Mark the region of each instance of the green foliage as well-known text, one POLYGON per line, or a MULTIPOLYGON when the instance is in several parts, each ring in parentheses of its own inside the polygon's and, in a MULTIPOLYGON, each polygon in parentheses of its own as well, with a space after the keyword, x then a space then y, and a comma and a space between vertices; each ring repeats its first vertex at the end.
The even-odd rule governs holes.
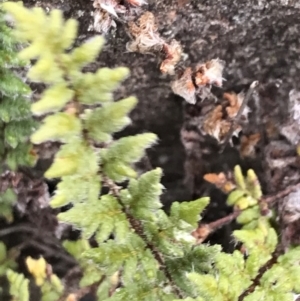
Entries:
POLYGON ((106 175, 111 179, 117 182, 121 182, 129 178, 136 178, 136 172, 130 165, 140 160, 144 154, 144 149, 153 145, 156 141, 156 135, 151 133, 147 133, 129 137, 124 137, 113 143, 106 149, 101 150, 101 158, 103 166, 103 170, 106 175))
MULTIPOLYGON (((31 146, 29 139, 35 125, 30 109, 29 97, 31 92, 29 88, 17 74, 26 64, 18 57, 17 45, 17 39, 13 37, 11 29, 7 26, 4 17, 1 3, 0 10, 0 73, 1 77, 0 84, 0 173, 2 173, 8 168, 14 170, 20 165, 30 165, 34 163, 35 159, 31 152, 31 146)), ((4 243, 0 241, 0 272, 1 282, 6 277, 10 284, 10 294, 14 301, 29 301, 28 280, 24 276, 13 271, 17 265, 14 257, 6 248, 4 243)), ((16 199, 16 195, 10 185, 6 183, 0 187, 7 190, 0 190, 0 218, 6 220, 6 222, 12 222, 13 218, 13 205, 16 199)), ((2 287, 1 285, 0 296, 2 293, 2 287)))
POLYGON ((251 277, 254 277, 257 273, 260 267, 266 263, 269 260, 277 245, 278 241, 277 235, 275 229, 270 224, 270 218, 272 218, 272 212, 268 210, 268 214, 262 214, 260 208, 261 204, 260 199, 262 196, 261 188, 258 180, 253 170, 248 170, 246 179, 242 174, 240 167, 236 165, 234 173, 237 186, 236 190, 230 193, 228 197, 227 203, 234 206, 238 209, 244 211, 237 217, 237 222, 243 225, 242 229, 234 231, 233 236, 239 241, 243 243, 250 255, 249 256, 246 263, 246 268, 251 277))
MULTIPOLYGON (((158 255, 172 270, 180 260, 188 265, 177 273, 177 285, 180 286, 186 272, 194 270, 200 273, 203 266, 192 259, 189 263, 185 258, 191 258, 194 253, 196 258, 209 258, 209 250, 194 246, 195 240, 191 233, 200 218, 200 214, 208 203, 207 197, 190 203, 174 203, 169 217, 161 208, 160 196, 163 188, 160 182, 162 173, 159 168, 138 177, 132 165, 143 157, 145 150, 157 141, 156 135, 147 133, 122 138, 114 141, 112 135, 130 123, 128 114, 136 104, 136 99, 132 97, 112 103, 113 91, 128 74, 128 68, 117 68, 113 70, 106 68, 100 69, 94 73, 83 73, 81 68, 95 59, 103 44, 103 39, 99 37, 93 39, 69 52, 68 49, 74 40, 77 26, 75 21, 64 21, 60 12, 52 11, 48 16, 40 9, 29 10, 17 3, 7 3, 5 7, 15 18, 19 37, 31 44, 19 54, 22 58, 38 60, 27 75, 32 80, 49 84, 40 100, 31 106, 33 113, 39 115, 48 113, 41 126, 31 137, 33 143, 41 143, 47 141, 61 141, 63 145, 57 154, 52 165, 44 175, 49 178, 62 178, 51 204, 56 208, 72 202, 72 208, 58 215, 60 220, 71 224, 82 231, 83 240, 94 236, 98 244, 98 248, 90 248, 85 244, 78 248, 85 251, 80 256, 80 263, 88 275, 83 278, 81 285, 88 285, 101 279, 97 293, 99 300, 123 300, 128 297, 138 300, 172 300, 176 295, 167 271, 161 271, 161 264, 157 260, 158 255), (109 298, 109 292, 120 280, 123 287, 109 298), (110 187, 110 193, 100 196, 100 189, 103 184, 110 187), (129 180, 128 189, 120 189, 115 183, 129 180), (43 28, 43 32, 34 32, 32 28, 43 28), (70 37, 67 42, 63 40, 65 36, 70 37), (89 263, 94 262, 94 268, 89 263)), ((74 243, 68 242, 66 247, 77 254, 74 243)), ((181 289, 190 290, 185 283, 181 289)))
MULTIPOLYGON (((196 285, 201 298, 191 299, 189 300, 238 300, 238 298, 252 283, 253 279, 247 269, 247 263, 245 264, 244 256, 239 251, 235 251, 232 255, 219 253, 216 258, 216 275, 202 275, 195 273, 190 273, 188 277, 192 283, 196 285)), ((300 248, 298 247, 289 251, 285 254, 279 257, 277 261, 278 263, 274 265, 264 273, 260 280, 260 284, 256 286, 254 291, 243 299, 247 301, 258 300, 294 300, 294 294, 300 292, 299 281, 300 266, 295 264, 300 254, 300 248)))
POLYGON ((64 288, 63 285, 60 280, 56 275, 51 275, 51 278, 47 281, 41 286, 41 292, 42 296, 41 301, 56 301, 62 296, 64 288))
POLYGON ((13 218, 13 214, 12 209, 13 211, 13 205, 16 199, 16 196, 12 189, 8 188, 6 191, 0 194, 0 207, 1 217, 6 219, 6 221, 11 222, 12 222, 13 218))
POLYGON ((111 195, 104 195, 99 199, 89 202, 79 203, 68 211, 58 215, 60 219, 72 224, 77 228, 82 230, 83 237, 90 238, 94 233, 98 243, 105 241, 113 234, 118 241, 124 241, 125 237, 128 232, 129 227, 129 223, 121 207, 116 198, 111 195))
POLYGON ((29 284, 29 280, 25 278, 23 274, 19 274, 10 269, 8 269, 6 274, 8 280, 10 284, 10 294, 13 298, 13 301, 29 301, 29 288, 28 290, 29 284))
POLYGON ((13 269, 16 267, 16 263, 13 257, 12 259, 4 243, 2 242, 0 242, 0 277, 6 274, 9 269, 13 269))
MULTIPOLYGON (((70 224, 81 231, 81 238, 77 241, 65 241, 64 246, 79 262, 84 275, 80 283, 81 287, 93 286, 99 300, 115 301, 128 300, 155 301, 188 300, 220 300, 235 301, 249 289, 265 264, 272 258, 278 240, 277 235, 270 222, 272 215, 270 210, 266 213, 261 210, 263 204, 261 188, 254 171, 249 170, 245 178, 239 166, 235 168, 235 188, 228 197, 227 203, 240 212, 237 220, 242 229, 233 232, 234 239, 242 245, 242 250, 236 250, 231 254, 224 253, 219 246, 195 245, 196 240, 192 234, 200 219, 200 215, 208 204, 209 198, 202 198, 189 202, 173 202, 169 215, 163 211, 160 199, 163 189, 161 183, 162 171, 158 168, 138 176, 133 165, 144 156, 146 149, 157 142, 155 134, 147 133, 116 139, 112 136, 130 123, 129 112, 135 107, 136 99, 132 97, 113 102, 113 92, 128 75, 128 69, 122 67, 114 69, 102 68, 93 73, 83 72, 82 68, 95 60, 104 43, 103 38, 97 37, 72 50, 77 31, 77 22, 73 20, 64 21, 60 11, 54 10, 47 15, 43 10, 36 8, 30 10, 17 3, 6 3, 5 8, 15 17, 18 37, 29 44, 20 54, 21 58, 37 60, 27 75, 31 80, 47 84, 47 88, 39 101, 32 105, 32 112, 36 115, 48 114, 41 126, 31 137, 32 142, 60 141, 62 145, 50 167, 44 175, 48 178, 61 178, 51 203, 52 207, 58 208, 68 204, 68 209, 58 215, 59 220, 70 224), (92 238, 96 246, 92 247, 88 240, 92 238), (36 27, 44 30, 35 31, 36 27)), ((293 294, 299 292, 298 278, 300 274, 298 261, 300 249, 294 248, 278 258, 277 262, 261 276, 252 294, 245 296, 246 300, 292 300, 293 294)), ((54 275, 46 277, 46 263, 43 259, 31 260, 26 263, 36 282, 41 288, 44 301, 57 300, 64 292, 59 279, 54 275)), ((20 283, 11 281, 12 295, 19 291, 20 283)), ((10 145, 16 143, 12 138, 10 145)))
POLYGON ((137 102, 136 98, 132 97, 127 98, 117 102, 104 104, 103 106, 94 110, 88 111, 84 118, 86 119, 85 128, 87 130, 89 137, 97 142, 110 142, 112 138, 111 135, 113 133, 121 130, 131 122, 127 115, 133 108, 137 102), (97 128, 101 128, 101 133, 97 128))
MULTIPOLYGON (((236 301, 252 285, 254 280, 258 275, 261 269, 272 257, 278 242, 278 238, 275 229, 271 227, 270 220, 272 217, 271 211, 266 213, 261 211, 261 206, 263 205, 261 188, 258 180, 253 170, 249 170, 246 177, 244 177, 240 167, 236 166, 234 172, 236 188, 228 195, 227 204, 235 206, 236 210, 243 210, 236 220, 242 225, 242 229, 232 232, 236 240, 243 243, 243 251, 235 250, 232 255, 220 252, 215 255, 214 268, 207 274, 201 274, 193 272, 188 274, 188 279, 197 287, 198 298, 185 300, 215 300, 225 300, 236 301)), ((300 256, 300 248, 294 248, 278 258, 277 263, 269 268, 262 276, 253 293, 246 296, 244 300, 248 301, 257 300, 294 300, 293 293, 299 293, 300 288, 297 279, 299 276, 300 266, 297 262, 296 258, 300 256)))
POLYGON ((1 75, 0 90, 0 161, 1 171, 5 163, 12 169, 16 169, 20 165, 31 165, 34 161, 34 157, 30 154, 31 146, 28 140, 35 124, 31 116, 29 99, 30 91, 29 87, 16 75, 13 69, 24 65, 17 55, 16 40, 12 35, 9 27, 5 24, 3 12, 0 9, 0 73, 1 75))
POLYGON ((85 257, 84 255, 83 257, 84 252, 89 250, 92 248, 91 247, 87 239, 80 239, 76 241, 65 241, 64 240, 63 245, 68 252, 79 262, 79 264, 83 271, 83 276, 80 282, 80 286, 83 287, 90 285, 99 281, 105 273, 101 270, 102 269, 93 263, 95 262, 87 261, 85 257))
POLYGON ((30 257, 26 258, 26 264, 29 272, 33 275, 36 285, 40 288, 42 296, 41 301, 55 301, 59 299, 62 295, 64 290, 63 286, 60 280, 56 275, 52 273, 50 268, 47 269, 47 265, 46 261, 42 257, 36 260, 30 257))

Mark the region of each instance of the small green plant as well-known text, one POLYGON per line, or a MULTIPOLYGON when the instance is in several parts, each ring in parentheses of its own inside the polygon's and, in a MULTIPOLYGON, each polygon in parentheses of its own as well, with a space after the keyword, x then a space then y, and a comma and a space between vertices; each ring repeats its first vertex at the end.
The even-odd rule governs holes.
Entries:
MULTIPOLYGON (((17 199, 9 181, 5 177, 5 172, 7 169, 16 170, 18 166, 31 165, 35 159, 31 151, 31 145, 29 141, 29 136, 33 132, 35 123, 31 114, 29 97, 31 92, 29 87, 20 79, 16 73, 25 66, 24 62, 18 57, 17 41, 13 35, 11 30, 6 24, 1 4, 0 9, 0 72, 1 76, 0 85, 0 174, 4 173, 0 182, 0 218, 10 222, 13 220, 13 205, 17 199)), ((28 287, 29 281, 21 274, 16 273, 14 270, 17 266, 15 254, 8 249, 4 243, 0 241, 0 282, 2 283, 5 275, 11 284, 9 292, 15 301, 24 301, 29 300, 29 291, 28 287)), ((7 293, 1 284, 0 291, 0 299, 7 293)))
MULTIPOLYGON (((18 56, 17 41, 13 36, 11 30, 6 24, 4 18, 4 14, 0 6, 0 72, 1 76, 0 87, 0 173, 4 172, 7 168, 14 170, 21 165, 31 165, 34 161, 34 157, 31 151, 31 145, 29 142, 29 137, 34 128, 34 123, 30 109, 29 94, 30 96, 30 89, 15 73, 18 68, 24 67, 24 62, 18 56)), ((0 183, 0 208, 1 216, 8 221, 12 221, 12 205, 16 198, 9 182, 8 184, 0 183)))
POLYGON ((12 259, 4 243, 2 242, 0 242, 0 277, 1 277, 6 274, 7 270, 9 269, 13 269, 16 267, 16 263, 13 257, 12 259))
MULTIPOLYGON (((157 137, 151 133, 125 137, 117 140, 112 135, 130 123, 128 115, 138 101, 133 97, 113 102, 113 91, 128 74, 128 69, 122 67, 114 69, 102 68, 93 73, 81 71, 84 67, 96 59, 104 42, 101 37, 96 37, 71 50, 77 34, 77 22, 73 20, 64 21, 60 11, 54 10, 48 15, 39 8, 27 9, 18 3, 6 3, 5 8, 15 18, 18 38, 30 45, 19 53, 21 58, 37 60, 27 75, 31 80, 45 83, 47 87, 40 100, 32 105, 32 112, 36 115, 45 115, 42 126, 31 136, 32 142, 37 144, 49 141, 58 141, 62 143, 51 167, 45 173, 46 178, 61 178, 51 204, 55 208, 70 204, 69 209, 58 215, 59 219, 72 225, 81 231, 81 239, 75 242, 65 241, 63 246, 78 260, 83 272, 79 290, 71 294, 62 288, 59 281, 47 283, 45 290, 41 289, 44 298, 53 289, 50 300, 69 300, 80 297, 83 288, 93 288, 99 301, 137 300, 142 301, 201 300, 293 300, 293 294, 300 292, 298 281, 300 273, 299 259, 300 249, 295 248, 280 256, 275 255, 277 244, 277 235, 270 223, 272 212, 263 206, 261 188, 254 172, 250 170, 245 178, 238 166, 235 170, 235 180, 232 184, 227 203, 235 207, 242 228, 234 232, 234 238, 244 246, 230 254, 223 253, 219 246, 210 246, 206 244, 197 244, 193 231, 198 225, 201 214, 209 202, 208 197, 184 203, 173 202, 169 216, 161 208, 160 196, 163 188, 160 182, 162 172, 159 168, 138 176, 132 165, 142 158, 146 149, 157 142, 157 137), (92 247, 88 241, 92 238, 98 246, 92 247), (101 193, 103 186, 108 187, 108 194, 101 193), (126 188, 121 188, 120 183, 127 183, 126 188)), ((45 261, 28 261, 37 284, 42 287, 45 279, 45 261)), ((11 287, 15 287, 14 277, 8 275, 11 287)))
POLYGON ((10 291, 9 291, 13 301, 28 301, 29 299, 29 280, 22 274, 17 273, 10 269, 6 271, 6 273, 8 281, 9 281, 10 285, 10 291))
POLYGON ((14 68, 24 66, 24 62, 18 57, 17 45, 16 40, 11 33, 11 29, 5 23, 3 13, 4 12, 0 11, 0 68, 1 78, 0 89, 1 93, 0 100, 0 150, 1 170, 4 164, 8 165, 11 169, 15 169, 19 166, 32 164, 33 157, 30 151, 31 147, 28 138, 33 131, 34 122, 31 114, 29 101, 30 89, 21 79, 14 74, 14 68))
POLYGON ((113 140, 112 134, 129 124, 128 112, 134 108, 136 100, 133 96, 113 103, 113 91, 128 74, 128 69, 122 67, 114 69, 102 68, 94 73, 84 73, 81 68, 95 60, 104 42, 101 37, 97 37, 70 51, 77 32, 77 23, 73 19, 64 22, 61 11, 53 10, 48 17, 41 9, 28 10, 18 3, 8 3, 4 6, 16 19, 18 38, 31 43, 19 55, 24 59, 37 59, 36 63, 27 74, 31 80, 47 83, 48 87, 40 100, 32 105, 32 112, 37 115, 49 114, 44 120, 40 128, 30 138, 35 144, 47 141, 59 141, 64 144, 56 155, 53 165, 46 171, 45 176, 49 178, 61 178, 55 195, 51 202, 52 207, 60 207, 71 202, 74 207, 58 216, 61 221, 70 223, 82 231, 83 238, 95 237, 99 247, 86 250, 82 255, 84 262, 93 262, 94 270, 93 277, 81 280, 85 284, 98 283, 97 293, 99 300, 132 298, 136 300, 146 300, 155 298, 165 300, 172 300, 194 290, 187 283, 185 274, 193 269, 198 272, 209 269, 210 253, 218 251, 218 247, 205 248, 201 246, 194 248, 194 238, 191 234, 199 219, 199 214, 208 203, 208 197, 187 203, 174 203, 169 217, 161 209, 162 205, 159 199, 163 188, 160 183, 161 169, 156 169, 145 174, 138 178, 132 164, 140 160, 144 154, 145 149, 154 144, 157 139, 153 133, 147 133, 113 140), (122 189, 116 184, 129 179, 128 189, 122 189), (108 186, 110 193, 100 196, 101 185, 108 186), (110 279, 119 272, 117 287, 110 279), (199 258, 207 258, 205 264, 198 262, 199 258), (111 286, 115 286, 116 291, 111 294, 111 286), (44 28, 40 33, 34 28, 44 28), (179 264, 183 267, 178 269, 179 264))
POLYGON ((214 265, 214 272, 205 275, 193 272, 187 275, 191 282, 197 287, 200 297, 195 299, 189 298, 185 299, 186 301, 199 300, 244 300, 248 301, 257 300, 293 300, 293 294, 300 292, 299 288, 300 265, 296 259, 300 254, 300 247, 291 249, 285 254, 280 256, 276 250, 278 243, 278 237, 276 231, 271 225, 270 221, 274 216, 273 212, 268 209, 267 205, 262 198, 261 188, 258 180, 253 170, 248 170, 247 177, 244 177, 240 167, 236 166, 234 172, 234 182, 230 184, 231 190, 227 199, 227 204, 235 207, 236 212, 238 212, 237 221, 242 226, 240 230, 233 231, 233 235, 236 241, 243 244, 240 250, 235 250, 232 255, 221 252, 216 255, 214 265))
POLYGON ((41 291, 42 297, 41 301, 57 301, 62 294, 63 290, 63 286, 60 280, 56 275, 52 273, 52 269, 50 265, 48 265, 44 258, 34 259, 28 256, 26 260, 27 269, 32 275, 35 281, 35 284, 39 287, 41 291))

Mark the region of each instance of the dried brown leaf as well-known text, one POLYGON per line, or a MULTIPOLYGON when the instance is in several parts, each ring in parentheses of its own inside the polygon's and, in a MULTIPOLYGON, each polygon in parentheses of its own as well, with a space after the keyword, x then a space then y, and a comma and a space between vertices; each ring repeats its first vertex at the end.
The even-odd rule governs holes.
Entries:
POLYGON ((228 179, 224 173, 222 172, 218 174, 212 173, 205 174, 203 178, 208 182, 215 185, 218 189, 222 190, 224 193, 228 193, 234 189, 236 187, 234 183, 228 179))
POLYGON ((176 89, 177 93, 173 88, 174 93, 179 95, 183 97, 188 102, 192 104, 196 104, 196 95, 202 100, 209 96, 211 88, 211 85, 221 86, 223 78, 222 77, 222 73, 224 66, 224 62, 218 59, 215 59, 199 65, 193 70, 190 68, 186 69, 189 71, 184 72, 184 76, 181 76, 176 82, 180 87, 176 89), (186 86, 187 87, 191 88, 191 81, 193 85, 192 93, 186 90, 186 86))
POLYGON ((163 62, 161 64, 160 69, 162 73, 172 74, 172 76, 175 72, 175 67, 176 65, 180 60, 182 53, 182 49, 181 45, 177 40, 173 39, 170 44, 166 44, 166 42, 163 46, 163 51, 165 54, 165 58, 163 62))
POLYGON ((117 18, 118 18, 118 14, 122 14, 126 13, 126 8, 122 5, 120 5, 120 1, 118 0, 95 0, 93 4, 94 8, 96 8, 96 9, 94 13, 94 30, 105 34, 109 31, 111 27, 116 27, 116 24, 112 17, 117 18))
POLYGON ((248 136, 243 135, 241 138, 240 153, 242 157, 254 157, 255 155, 255 148, 259 141, 260 141, 261 137, 260 133, 256 133, 248 136))
POLYGON ((145 54, 151 52, 161 51, 165 42, 160 36, 157 30, 157 27, 155 23, 155 17, 151 12, 147 11, 135 22, 129 22, 129 32, 135 39, 134 41, 127 43, 126 47, 128 51, 133 52, 139 52, 145 54))
MULTIPOLYGON (((238 113, 241 107, 245 97, 245 93, 244 92, 240 92, 239 94, 233 92, 229 93, 224 93, 223 95, 224 99, 225 99, 229 102, 229 106, 226 107, 226 111, 229 117, 233 119, 238 113)), ((250 107, 246 106, 243 111, 242 116, 244 119, 248 119, 248 115, 250 111, 250 107)))
POLYGON ((115 22, 111 17, 108 12, 105 11, 101 9, 97 9, 94 13, 94 30, 98 32, 106 34, 110 29, 112 27, 116 27, 116 23, 115 22))
POLYGON ((172 82, 171 87, 174 93, 184 98, 187 102, 191 104, 195 104, 196 102, 196 88, 194 85, 192 78, 192 70, 191 68, 187 68, 181 76, 176 80, 172 82))
POLYGON ((225 64, 225 62, 219 59, 214 59, 202 64, 201 64, 196 67, 195 78, 195 82, 197 86, 214 85, 221 87, 223 79, 222 74, 225 64))

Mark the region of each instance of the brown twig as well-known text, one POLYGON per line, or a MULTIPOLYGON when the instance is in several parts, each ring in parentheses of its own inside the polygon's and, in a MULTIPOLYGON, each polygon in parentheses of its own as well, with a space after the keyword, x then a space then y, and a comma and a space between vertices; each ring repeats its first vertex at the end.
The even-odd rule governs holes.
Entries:
POLYGON ((237 218, 240 213, 240 211, 236 211, 228 215, 213 222, 206 224, 200 224, 199 226, 192 234, 196 239, 196 244, 201 244, 209 235, 213 233, 217 230, 225 225, 230 223, 235 219, 237 218))
MULTIPOLYGON (((228 215, 213 222, 206 224, 200 224, 198 228, 194 231, 193 230, 193 235, 197 240, 197 244, 199 244, 203 242, 207 237, 225 225, 230 223, 239 216, 239 214, 243 211, 234 211, 234 212, 228 215)), ((292 192, 297 189, 300 189, 300 183, 296 183, 298 184, 290 185, 290 186, 274 195, 261 198, 260 202, 264 203, 268 205, 272 205, 277 200, 286 196, 292 192)))
POLYGON ((298 189, 300 189, 300 183, 296 183, 298 184, 291 185, 286 188, 283 190, 279 192, 274 195, 266 197, 263 198, 263 199, 266 203, 271 204, 278 200, 280 198, 282 198, 288 195, 292 192, 298 189))
POLYGON ((268 270, 275 264, 276 264, 278 258, 281 254, 281 249, 280 245, 278 245, 274 252, 273 251, 271 259, 264 264, 259 270, 257 275, 253 280, 252 284, 238 297, 238 301, 241 301, 250 294, 253 293, 256 287, 259 286, 261 278, 263 277, 264 273, 268 270))

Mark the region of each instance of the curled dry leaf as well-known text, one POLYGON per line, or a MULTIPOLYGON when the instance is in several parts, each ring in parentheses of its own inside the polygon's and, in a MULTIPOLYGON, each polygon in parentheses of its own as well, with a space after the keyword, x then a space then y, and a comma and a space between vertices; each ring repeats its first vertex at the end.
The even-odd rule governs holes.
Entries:
POLYGON ((243 135, 241 138, 240 153, 242 157, 254 157, 255 155, 255 148, 259 141, 260 141, 261 137, 260 133, 256 133, 248 136, 243 135))
POLYGON ((111 27, 116 27, 116 24, 112 17, 117 18, 118 18, 118 14, 123 14, 126 12, 126 8, 122 5, 121 5, 119 0, 95 0, 93 4, 94 8, 95 8, 94 17, 94 30, 103 33, 107 33, 111 27))
POLYGON ((225 62, 218 59, 215 59, 199 65, 193 70, 189 68, 176 80, 173 82, 172 87, 174 93, 184 98, 188 103, 195 104, 196 102, 196 95, 203 100, 209 95, 211 89, 211 85, 215 85, 221 87, 223 79, 222 74, 224 68, 225 62), (192 90, 190 83, 192 83, 194 88, 192 90), (185 91, 188 86, 189 90, 185 91))
POLYGON ((196 88, 193 82, 192 77, 192 68, 187 68, 181 76, 176 80, 172 82, 171 87, 174 93, 180 96, 185 99, 188 103, 193 104, 197 103, 196 102, 196 88))
POLYGON ((155 17, 151 12, 147 11, 135 22, 129 22, 129 32, 135 39, 134 41, 127 43, 126 47, 128 51, 132 52, 147 53, 161 51, 165 42, 159 35, 157 27, 155 23, 155 17))
POLYGON ((94 13, 94 30, 98 32, 106 34, 112 27, 116 28, 116 24, 115 22, 111 17, 109 13, 103 10, 99 9, 96 9, 94 13))
POLYGON ((130 29, 130 33, 136 38, 143 33, 145 33, 150 31, 157 32, 158 29, 156 24, 155 21, 155 17, 151 12, 147 11, 144 13, 143 13, 137 21, 138 22, 132 22, 134 21, 129 22, 130 29))
POLYGON ((121 4, 121 0, 95 0, 93 4, 95 9, 94 16, 94 30, 105 34, 109 31, 111 27, 116 27, 116 23, 114 19, 118 19, 119 15, 123 15, 127 12, 130 6, 135 7, 140 7, 147 2, 144 0, 126 0, 126 2, 129 6, 128 8, 121 4))
MULTIPOLYGON (((220 143, 224 142, 231 128, 231 123, 228 119, 224 119, 225 117, 223 113, 223 109, 221 105, 218 105, 209 113, 204 121, 202 129, 203 132, 213 137, 220 143)), ((235 124, 234 127, 234 131, 232 136, 238 136, 238 135, 242 129, 241 125, 235 124)))
MULTIPOLYGON (((203 134, 207 134, 213 137, 220 143, 227 142, 228 136, 230 134, 230 142, 232 142, 232 136, 238 136, 242 129, 242 127, 239 123, 240 119, 247 122, 250 109, 248 106, 245 106, 242 111, 240 116, 238 115, 245 99, 245 94, 242 92, 238 94, 232 92, 230 93, 224 93, 223 97, 225 101, 215 107, 209 112, 205 118, 201 129, 203 134), (239 120, 235 120, 236 117, 239 116, 239 120)), ((251 155, 254 150, 254 146, 255 146, 259 139, 257 135, 253 135, 249 141, 244 138, 241 152, 245 154, 245 156, 251 155)))
MULTIPOLYGON (((234 118, 238 113, 245 97, 245 93, 244 92, 240 92, 239 94, 233 92, 229 93, 225 93, 223 94, 223 98, 227 100, 229 104, 230 105, 226 107, 226 111, 228 115, 230 118, 234 118)), ((247 106, 243 109, 242 118, 247 120, 248 119, 248 115, 250 111, 250 108, 247 106)))
POLYGON ((237 187, 235 185, 231 180, 230 181, 222 171, 221 173, 217 174, 213 173, 205 174, 203 178, 208 182, 215 185, 218 189, 222 190, 223 192, 227 194, 237 187))
POLYGON ((167 74, 171 74, 172 76, 175 72, 175 67, 176 65, 180 60, 182 53, 182 49, 181 45, 177 40, 173 39, 170 44, 164 44, 163 47, 163 51, 165 54, 165 58, 160 67, 161 72, 167 74))
POLYGON ((202 64, 201 64, 196 67, 195 78, 195 82, 198 87, 208 85, 215 85, 219 87, 223 86, 222 85, 223 79, 222 75, 225 64, 225 62, 219 59, 214 59, 202 64))
POLYGON ((179 42, 173 39, 170 44, 167 44, 164 39, 161 38, 159 34, 154 15, 151 12, 147 11, 135 22, 129 22, 129 32, 134 39, 126 45, 127 50, 131 52, 137 52, 145 54, 155 52, 164 52, 165 57, 160 67, 161 72, 167 74, 174 74, 175 66, 179 61, 181 57, 182 52, 182 48, 179 42))

